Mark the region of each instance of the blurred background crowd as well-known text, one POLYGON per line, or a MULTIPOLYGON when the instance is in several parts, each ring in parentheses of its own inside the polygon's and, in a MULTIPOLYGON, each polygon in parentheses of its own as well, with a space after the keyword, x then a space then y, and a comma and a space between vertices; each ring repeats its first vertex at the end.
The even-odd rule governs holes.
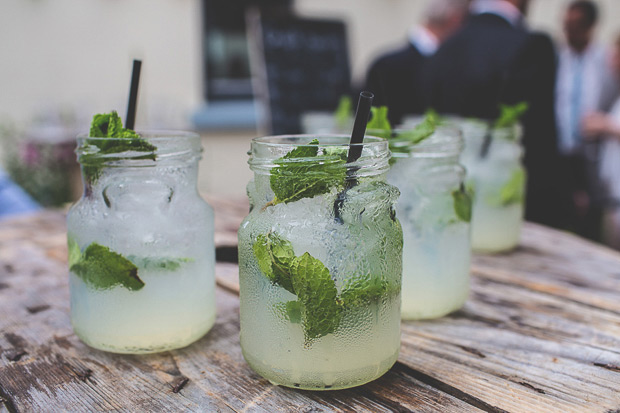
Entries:
POLYGON ((295 106, 295 117, 314 110, 335 111, 337 100, 321 102, 316 96, 355 95, 363 88, 374 92, 376 105, 388 105, 391 122, 396 126, 406 118, 432 108, 440 113, 487 119, 497 118, 500 104, 529 103, 529 108, 523 118, 525 160, 528 176, 526 218, 620 248, 620 4, 617 0, 346 0, 138 0, 130 2, 51 0, 4 0, 0 6, 0 49, 3 53, 0 74, 3 96, 0 100, 0 219, 8 214, 68 203, 81 195, 79 172, 73 152, 75 134, 87 131, 92 114, 113 111, 125 112, 132 58, 144 60, 136 129, 190 129, 200 131, 205 149, 198 188, 205 193, 243 196, 250 172, 246 164, 250 138, 264 133, 300 133, 300 121, 278 128, 277 94, 289 94, 288 107, 295 106), (303 43, 304 57, 288 59, 268 53, 269 44, 297 48, 294 30, 303 27, 310 31, 330 30, 326 46, 303 43), (278 89, 269 84, 273 72, 278 79, 292 79, 290 88, 278 89), (275 39, 269 39, 267 21, 278 22, 275 39), (313 46, 325 53, 315 55, 324 65, 311 66, 313 46), (332 60, 325 50, 345 56, 332 60), (303 93, 293 89, 296 84, 303 86, 303 93))

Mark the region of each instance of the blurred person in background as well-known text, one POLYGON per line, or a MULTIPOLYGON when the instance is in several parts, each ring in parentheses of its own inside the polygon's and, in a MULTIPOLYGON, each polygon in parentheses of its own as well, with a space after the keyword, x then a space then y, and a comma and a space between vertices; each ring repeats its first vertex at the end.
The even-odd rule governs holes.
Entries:
POLYGON ((425 111, 424 100, 421 95, 421 70, 428 57, 434 54, 442 42, 460 27, 467 12, 468 0, 431 0, 425 11, 424 23, 411 28, 408 37, 408 42, 404 47, 387 53, 381 56, 372 63, 367 75, 365 90, 373 92, 375 96, 373 104, 377 106, 389 106, 388 116, 392 125, 400 124, 405 114, 420 114, 425 111))
MULTIPOLYGON (((605 189, 604 220, 603 238, 605 242, 615 248, 620 250, 620 98, 618 98, 608 113, 602 112, 597 112, 586 115, 582 123, 582 131, 585 139, 601 142, 600 177, 605 189)), ((611 65, 615 76, 620 82, 620 35, 615 43, 611 65)))
POLYGON ((428 63, 425 82, 429 99, 428 106, 442 113, 493 120, 499 117, 499 103, 514 105, 523 101, 528 103, 529 109, 521 120, 523 128, 524 163, 528 174, 525 218, 531 221, 562 228, 566 225, 566 197, 559 185, 561 174, 556 139, 556 129, 554 107, 554 90, 556 75, 555 51, 551 40, 546 34, 529 32, 523 24, 529 0, 473 0, 470 6, 471 15, 461 29, 445 41, 428 63))
POLYGON ((609 55, 605 48, 594 41, 594 34, 598 18, 599 11, 595 3, 589 0, 575 0, 570 3, 565 12, 563 24, 565 40, 558 53, 558 68, 556 90, 556 116, 558 128, 558 143, 562 161, 568 176, 564 180, 571 204, 570 228, 579 234, 594 240, 600 240, 601 222, 601 191, 598 184, 598 146, 596 142, 588 142, 583 139, 581 131, 581 121, 585 114, 597 111, 608 110, 613 102, 615 87, 608 63, 609 55))

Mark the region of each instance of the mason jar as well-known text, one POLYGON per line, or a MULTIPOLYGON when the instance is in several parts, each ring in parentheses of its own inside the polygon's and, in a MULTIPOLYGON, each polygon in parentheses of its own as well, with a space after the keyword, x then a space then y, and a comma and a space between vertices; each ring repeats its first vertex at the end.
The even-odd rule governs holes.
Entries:
POLYGON ((240 306, 240 342, 245 359, 255 371, 275 384, 302 389, 320 390, 348 388, 374 380, 386 372, 397 359, 400 343, 400 308, 402 231, 393 209, 399 190, 385 182, 390 156, 387 142, 380 138, 365 136, 360 159, 347 164, 350 137, 297 135, 256 138, 252 141, 249 163, 255 177, 248 185, 251 211, 239 228, 240 306))
POLYGON ((522 162, 523 150, 521 143, 522 130, 519 124, 501 128, 489 127, 487 123, 478 120, 468 119, 459 122, 464 134, 465 144, 462 161, 468 172, 468 185, 473 189, 474 195, 472 226, 472 247, 475 251, 492 253, 510 250, 518 245, 524 212, 526 173, 522 162))
POLYGON ((458 160, 463 147, 462 135, 457 128, 440 126, 427 138, 418 143, 399 143, 393 149, 393 165, 388 175, 388 181, 402 192, 395 209, 402 226, 404 238, 402 296, 402 318, 406 320, 429 319, 443 316, 462 307, 468 297, 470 273, 470 234, 471 198, 464 186, 465 171, 458 160))
POLYGON ((212 208, 197 194, 197 171, 202 149, 199 135, 182 132, 140 133, 143 139, 78 137, 77 155, 81 166, 84 189, 82 198, 71 207, 67 218, 70 274, 71 320, 75 332, 82 341, 94 348, 117 353, 151 353, 183 347, 202 337, 215 322, 214 240, 214 221, 212 208))

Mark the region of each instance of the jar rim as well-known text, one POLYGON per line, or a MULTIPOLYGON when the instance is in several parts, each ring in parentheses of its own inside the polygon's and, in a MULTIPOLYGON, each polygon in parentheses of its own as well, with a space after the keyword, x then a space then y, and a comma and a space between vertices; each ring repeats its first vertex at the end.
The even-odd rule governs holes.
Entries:
MULTIPOLYGON (((171 138, 180 139, 196 139, 201 137, 198 133, 192 131, 172 130, 137 130, 136 132, 140 138, 148 140, 159 139, 173 139, 171 138)), ((113 137, 93 137, 89 136, 89 133, 81 133, 77 135, 77 140, 86 139, 97 141, 102 140, 118 140, 125 139, 127 138, 113 137)))
MULTIPOLYGON (((407 153, 395 152, 391 155, 395 158, 414 157, 432 157, 437 158, 457 156, 461 153, 464 147, 464 140, 462 130, 456 125, 443 125, 441 124, 436 126, 435 130, 432 135, 418 143, 406 142, 393 144, 397 147, 399 146, 410 149, 407 153)), ((411 130, 411 128, 395 128, 392 132, 396 134, 411 130)))
POLYGON ((251 146, 248 152, 249 158, 248 163, 254 172, 260 174, 269 174, 272 168, 282 164, 299 164, 306 163, 329 164, 334 162, 339 163, 343 161, 337 157, 342 156, 342 152, 354 147, 361 147, 362 151, 361 156, 353 162, 343 164, 352 174, 353 170, 357 176, 369 176, 376 175, 386 172, 389 167, 389 161, 391 154, 387 140, 378 136, 365 135, 362 143, 350 144, 350 136, 345 134, 290 134, 259 137, 252 139, 251 146), (285 158, 286 155, 296 148, 317 146, 321 152, 318 156, 285 158), (318 145, 309 145, 314 138, 320 141, 318 145), (325 150, 338 150, 340 154, 326 153, 325 150))
POLYGON ((518 121, 513 124, 505 126, 496 127, 493 119, 487 119, 471 117, 465 117, 452 115, 448 115, 441 118, 446 125, 454 126, 461 129, 465 136, 465 131, 463 126, 470 128, 473 127, 477 129, 479 135, 483 135, 487 133, 487 129, 491 124, 491 131, 494 136, 499 136, 506 140, 520 142, 523 128, 522 122, 518 121))
POLYGON ((181 160, 185 162, 191 162, 201 158, 202 148, 200 135, 194 132, 188 131, 160 130, 153 131, 149 130, 143 131, 137 131, 139 138, 104 137, 91 137, 86 133, 77 136, 77 146, 75 151, 78 156, 78 162, 83 165, 103 162, 103 166, 118 166, 118 162, 133 162, 132 165, 138 166, 151 165, 155 162, 181 160), (134 143, 138 140, 147 142, 151 147, 135 149, 137 145, 109 145, 124 142, 134 143))
POLYGON ((260 137, 256 137, 252 139, 252 143, 257 143, 261 145, 278 147, 285 146, 289 147, 306 146, 314 139, 324 139, 318 142, 320 146, 354 146, 364 145, 379 146, 387 144, 387 140, 377 136, 369 135, 365 135, 362 143, 350 144, 350 135, 344 134, 320 134, 294 134, 272 135, 260 137), (306 142, 294 142, 299 140, 303 140, 306 142), (325 139, 329 139, 326 143, 325 139))

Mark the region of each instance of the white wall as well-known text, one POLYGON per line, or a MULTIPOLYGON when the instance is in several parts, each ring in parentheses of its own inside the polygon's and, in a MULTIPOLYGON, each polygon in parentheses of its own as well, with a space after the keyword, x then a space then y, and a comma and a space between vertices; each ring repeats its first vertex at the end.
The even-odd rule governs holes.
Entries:
MULTIPOLYGON (((45 110, 75 112, 87 126, 93 113, 116 109, 124 116, 130 77, 132 59, 138 57, 144 60, 141 84, 137 127, 160 127, 189 128, 186 119, 202 100, 202 37, 201 0, 0 0, 0 122, 7 117, 25 123, 45 110)), ((408 27, 419 20, 428 0, 295 0, 295 8, 300 14, 309 16, 340 17, 347 21, 354 81, 361 81, 372 58, 387 48, 403 44, 408 27)), ((201 166, 200 187, 203 192, 243 194, 250 175, 246 154, 253 131, 241 133, 203 133, 205 150, 201 166)), ((557 38, 561 33, 561 15, 567 0, 532 0, 529 21, 533 27, 549 29, 557 38)), ((600 36, 607 40, 612 39, 620 29, 620 0, 599 0, 603 12, 600 36)))
POLYGON ((92 113, 117 109, 124 118, 129 87, 132 59, 140 57, 143 61, 137 127, 147 122, 154 128, 163 120, 167 123, 179 123, 201 101, 202 82, 201 6, 198 0, 1 0, 0 8, 0 116, 9 117, 19 122, 28 121, 36 114, 48 109, 55 110, 76 111, 78 116, 90 118, 92 113))
MULTIPOLYGON (((125 113, 132 58, 140 58, 144 60, 137 123, 137 127, 187 127, 188 116, 202 100, 202 37, 201 0, 0 0, 0 120, 6 117, 23 122, 46 110, 77 112, 87 123, 92 113, 117 109, 121 114, 125 113)), ((407 29, 420 19, 428 0, 294 0, 296 12, 308 16, 339 17, 347 21, 354 81, 361 82, 371 60, 380 53, 405 41, 407 29)), ((557 38, 561 38, 561 14, 568 0, 532 0, 529 20, 532 27, 546 29, 557 38)), ((620 0, 597 0, 603 10, 599 34, 602 39, 611 40, 620 30, 620 0)))
POLYGON ((350 53, 349 57, 354 81, 360 82, 363 78, 370 62, 373 57, 391 47, 398 47, 406 41, 407 31, 410 26, 419 20, 426 4, 427 0, 295 0, 295 11, 303 16, 340 18, 346 22, 350 47, 350 53))

